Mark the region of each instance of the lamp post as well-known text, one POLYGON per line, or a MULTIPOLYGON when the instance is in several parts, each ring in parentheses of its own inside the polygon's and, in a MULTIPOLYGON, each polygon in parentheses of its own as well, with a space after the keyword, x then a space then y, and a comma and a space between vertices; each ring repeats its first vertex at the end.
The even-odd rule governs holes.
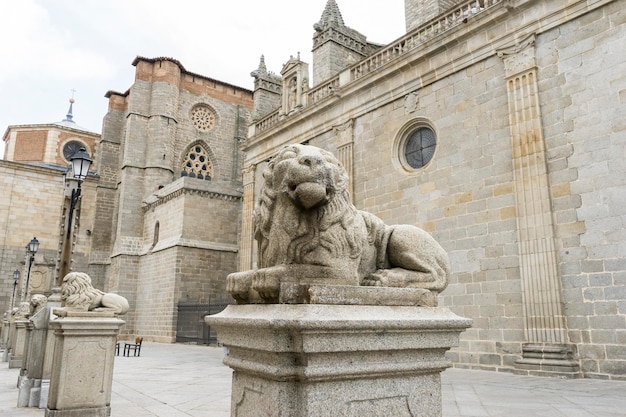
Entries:
MULTIPOLYGON (((65 275, 69 272, 71 261, 72 231, 74 212, 81 196, 81 184, 87 176, 92 161, 85 148, 80 148, 70 159, 73 177, 78 181, 77 188, 72 190, 67 220, 67 226, 63 244, 57 286, 61 286, 61 281, 65 275)), ((77 215, 77 223, 79 218, 77 215)))
POLYGON ((27 273, 26 284, 24 292, 22 296, 22 301, 28 300, 29 294, 30 288, 29 290, 31 270, 35 257, 35 254, 38 252, 39 242, 35 236, 28 244, 26 247, 29 257, 29 261, 27 273))
POLYGON ((17 285, 20 277, 20 272, 17 268, 13 273, 13 281, 14 279, 13 288, 13 292, 11 300, 11 311, 13 310, 15 302, 16 290, 17 285))

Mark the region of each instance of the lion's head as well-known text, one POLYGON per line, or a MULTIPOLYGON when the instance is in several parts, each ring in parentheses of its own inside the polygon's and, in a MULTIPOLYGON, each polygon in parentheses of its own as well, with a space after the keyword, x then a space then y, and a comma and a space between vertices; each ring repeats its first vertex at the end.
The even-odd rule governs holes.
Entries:
POLYGON ((31 315, 33 315, 40 311, 45 305, 47 301, 47 297, 45 295, 41 294, 36 294, 31 297, 30 305, 30 309, 31 315))
POLYGON ((336 194, 346 193, 348 180, 347 173, 338 160, 328 151, 312 146, 295 144, 283 147, 269 163, 268 168, 264 174, 266 186, 273 191, 282 193, 296 205, 303 210, 307 210, 324 205, 331 201, 336 194))
POLYGON ((62 301, 66 307, 76 308, 88 310, 99 304, 99 301, 104 293, 92 286, 91 279, 86 273, 80 272, 69 272, 63 279, 61 290, 61 295, 62 301))
POLYGON ((330 266, 341 258, 357 258, 360 251, 360 240, 354 235, 361 232, 352 225, 357 211, 351 203, 347 188, 348 176, 340 162, 329 152, 313 146, 295 144, 282 147, 269 163, 263 175, 265 180, 259 203, 255 210, 255 236, 259 243, 259 267, 268 267, 281 264, 314 264, 330 266))

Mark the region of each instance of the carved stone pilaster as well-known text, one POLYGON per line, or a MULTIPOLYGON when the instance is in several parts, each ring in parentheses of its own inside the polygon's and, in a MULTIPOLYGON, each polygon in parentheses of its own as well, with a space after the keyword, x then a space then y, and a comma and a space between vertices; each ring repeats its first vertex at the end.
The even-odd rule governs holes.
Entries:
POLYGON ((521 368, 543 373, 552 373, 564 376, 577 376, 577 366, 569 354, 556 356, 549 352, 572 352, 568 346, 561 297, 561 288, 552 217, 548 175, 538 93, 534 41, 534 34, 518 44, 497 52, 504 62, 508 94, 512 152, 517 213, 518 248, 523 301, 523 308, 527 346, 517 364, 521 368))
POLYGON ((353 168, 354 164, 353 159, 353 144, 354 140, 353 129, 353 119, 351 119, 340 125, 332 127, 335 134, 337 143, 337 157, 347 171, 349 179, 348 189, 352 204, 354 201, 353 168))
POLYGON ((253 258, 254 227, 253 220, 254 198, 256 169, 256 165, 252 164, 243 168, 243 202, 242 225, 240 250, 239 259, 239 270, 247 270, 253 268, 252 262, 253 258))
POLYGON ((519 74, 534 70, 536 69, 535 50, 534 44, 535 42, 535 38, 534 34, 525 39, 521 42, 507 48, 502 49, 497 52, 498 56, 503 59, 505 68, 505 78, 510 79, 519 74))

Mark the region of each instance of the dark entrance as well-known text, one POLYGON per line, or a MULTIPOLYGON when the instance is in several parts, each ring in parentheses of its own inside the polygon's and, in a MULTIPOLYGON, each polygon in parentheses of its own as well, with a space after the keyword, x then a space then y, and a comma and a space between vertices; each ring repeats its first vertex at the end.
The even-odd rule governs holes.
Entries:
POLYGON ((228 304, 184 304, 182 303, 178 305, 178 316, 177 325, 176 342, 181 343, 192 343, 210 345, 217 345, 217 334, 204 322, 204 316, 209 315, 216 314, 225 309, 228 304))

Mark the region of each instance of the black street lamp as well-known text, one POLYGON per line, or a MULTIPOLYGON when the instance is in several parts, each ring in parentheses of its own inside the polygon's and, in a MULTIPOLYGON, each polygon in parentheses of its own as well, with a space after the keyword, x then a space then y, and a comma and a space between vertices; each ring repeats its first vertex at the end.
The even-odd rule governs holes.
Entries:
POLYGON ((29 255, 29 263, 26 282, 25 292, 23 301, 28 300, 29 292, 30 278, 32 265, 34 261, 37 250, 38 252, 39 242, 35 236, 28 244, 26 248, 29 255))
POLYGON ((70 238, 71 231, 73 212, 77 202, 81 195, 81 184, 87 176, 92 161, 85 148, 81 148, 70 158, 71 166, 72 164, 73 177, 78 180, 78 185, 76 190, 72 190, 70 205, 69 218, 67 232, 67 238, 70 238))
POLYGON ((20 277, 20 272, 17 268, 13 273, 13 281, 14 279, 13 288, 13 293, 11 301, 11 311, 13 310, 15 302, 16 290, 17 285, 20 277))
POLYGON ((69 272, 71 260, 71 240, 74 211, 81 196, 81 185, 89 173, 89 168, 93 161, 92 160, 84 147, 79 149, 70 159, 72 170, 73 178, 78 181, 77 188, 72 190, 70 201, 65 239, 63 245, 61 260, 60 264, 58 281, 57 285, 59 285, 64 276, 69 272))

